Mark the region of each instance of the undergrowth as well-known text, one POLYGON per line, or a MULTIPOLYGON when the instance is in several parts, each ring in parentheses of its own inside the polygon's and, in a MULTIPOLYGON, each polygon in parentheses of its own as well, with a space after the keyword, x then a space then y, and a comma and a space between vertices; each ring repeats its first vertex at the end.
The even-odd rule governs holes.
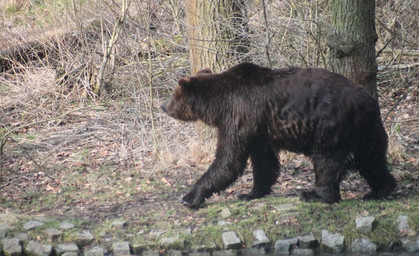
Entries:
MULTIPOLYGON (((271 240, 310 232, 319 233, 323 228, 344 233, 349 241, 358 233, 354 229, 354 218, 359 215, 371 214, 381 220, 370 238, 394 239, 393 219, 399 214, 407 214, 415 231, 419 228, 417 209, 419 185, 418 166, 419 102, 417 52, 418 26, 412 1, 377 1, 377 52, 382 50, 377 60, 379 65, 378 86, 382 115, 389 138, 389 164, 398 181, 399 186, 392 201, 363 202, 360 198, 367 188, 356 175, 343 181, 343 203, 331 205, 301 203, 294 198, 300 190, 313 185, 312 167, 305 157, 281 151, 281 163, 284 169, 274 189, 274 196, 248 203, 234 201, 235 195, 248 190, 252 181, 249 170, 226 192, 214 196, 205 209, 192 213, 177 201, 212 162, 215 145, 214 131, 202 125, 185 124, 172 119, 160 112, 159 106, 170 94, 178 79, 190 73, 183 1, 172 0, 158 1, 130 1, 128 15, 105 70, 104 87, 99 95, 95 91, 98 71, 114 27, 121 13, 120 1, 92 1, 61 0, 30 1, 8 0, 0 2, 0 132, 1 152, 0 211, 13 210, 27 215, 48 214, 76 218, 84 216, 104 225, 97 233, 111 231, 110 219, 123 217, 137 225, 133 232, 140 232, 138 225, 146 226, 144 233, 167 227, 176 228, 190 226, 195 231, 220 243, 218 235, 223 228, 218 224, 220 211, 226 207, 231 208, 233 228, 245 241, 251 244, 251 232, 254 226, 271 232, 271 240), (299 206, 285 215, 275 210, 275 205, 287 203, 299 206), (29 57, 15 58, 10 53, 19 46, 29 57), (262 202, 262 208, 251 208, 262 202)), ((248 2, 251 49, 247 56, 255 63, 266 65, 264 31, 268 29, 273 33, 269 49, 275 67, 295 66, 328 67, 322 55, 327 54, 325 39, 328 23, 327 1, 273 1, 269 2, 267 29, 260 1, 248 2)), ((204 238, 199 236, 190 238, 197 241, 204 238)))

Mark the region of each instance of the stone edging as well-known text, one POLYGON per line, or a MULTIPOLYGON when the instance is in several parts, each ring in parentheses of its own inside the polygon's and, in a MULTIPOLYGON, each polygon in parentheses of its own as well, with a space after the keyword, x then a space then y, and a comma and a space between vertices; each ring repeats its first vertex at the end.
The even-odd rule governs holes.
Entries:
MULTIPOLYGON (((23 223, 23 232, 16 231, 17 224, 13 224, 18 220, 12 215, 3 214, 0 218, 0 255, 11 256, 27 255, 32 256, 75 256, 79 255, 92 256, 117 255, 162 255, 179 256, 183 255, 200 256, 253 255, 260 255, 271 253, 278 255, 296 254, 301 255, 313 255, 318 251, 337 253, 348 252, 373 254, 380 250, 398 252, 404 251, 410 253, 419 252, 419 236, 410 229, 407 216, 401 215, 396 219, 398 231, 401 235, 400 243, 394 243, 383 245, 365 238, 354 239, 351 244, 345 246, 345 237, 339 233, 332 233, 327 230, 322 230, 320 238, 316 238, 312 233, 296 237, 277 240, 273 243, 262 229, 253 229, 253 245, 245 245, 234 231, 225 231, 220 234, 223 248, 218 248, 214 243, 210 245, 189 245, 186 238, 181 238, 192 234, 190 229, 171 236, 163 236, 158 244, 152 246, 146 241, 121 241, 115 242, 104 234, 99 234, 100 238, 96 238, 89 230, 78 229, 75 225, 68 221, 63 221, 57 224, 57 228, 47 227, 48 219, 33 219, 23 223), (41 233, 47 237, 47 241, 38 242, 33 236, 34 231, 41 233), (59 242, 59 238, 66 234, 72 229, 70 243, 59 242)), ((375 218, 370 216, 356 218, 356 227, 359 232, 364 233, 370 232, 376 224, 375 218)), ((123 221, 115 221, 111 225, 116 228, 123 228, 128 224, 123 221)))

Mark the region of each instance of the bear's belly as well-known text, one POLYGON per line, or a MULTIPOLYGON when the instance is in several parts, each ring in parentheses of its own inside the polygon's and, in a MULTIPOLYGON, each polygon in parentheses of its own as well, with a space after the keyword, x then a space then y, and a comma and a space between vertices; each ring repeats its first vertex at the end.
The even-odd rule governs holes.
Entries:
POLYGON ((297 153, 301 153, 306 155, 308 156, 311 154, 312 150, 312 139, 307 137, 308 136, 301 136, 298 138, 294 138, 283 136, 285 137, 280 137, 274 138, 274 144, 277 151, 282 150, 286 150, 297 153))
POLYGON ((275 147, 278 151, 284 149, 293 152, 298 153, 302 153, 306 155, 310 155, 313 145, 313 140, 314 136, 313 131, 303 124, 299 123, 294 125, 290 124, 286 125, 276 126, 274 129, 268 129, 269 135, 274 143, 275 147))

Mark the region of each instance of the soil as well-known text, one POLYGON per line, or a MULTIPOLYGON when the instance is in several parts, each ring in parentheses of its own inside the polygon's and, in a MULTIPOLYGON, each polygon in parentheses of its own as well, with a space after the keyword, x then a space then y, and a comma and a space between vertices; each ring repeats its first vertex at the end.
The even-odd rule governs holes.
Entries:
MULTIPOLYGON (((188 124, 176 121, 160 112, 159 107, 174 84, 159 84, 152 101, 147 91, 134 98, 120 98, 103 101, 87 98, 85 88, 58 84, 57 71, 51 67, 29 64, 20 74, 0 73, 0 134, 4 147, 0 156, 2 161, 0 189, 0 213, 11 209, 17 213, 27 215, 60 216, 86 220, 96 223, 102 223, 115 218, 123 218, 130 222, 160 226, 167 224, 187 222, 193 219, 195 225, 205 222, 199 211, 191 211, 178 202, 181 197, 210 164, 213 158, 215 140, 214 133, 201 125, 188 124)), ((397 190, 392 196, 393 201, 419 195, 419 76, 417 65, 386 69, 378 73, 378 87, 382 117, 389 136, 389 164, 398 182, 397 190)), ((281 161, 283 169, 270 197, 296 198, 302 190, 313 187, 314 175, 310 161, 303 156, 281 151, 281 161)), ((249 163, 244 175, 226 191, 209 199, 204 207, 210 207, 216 204, 227 204, 237 202, 236 196, 251 190, 252 180, 249 163)), ((343 200, 359 200, 369 189, 357 173, 350 173, 343 181, 341 191, 343 200)))
MULTIPOLYGON (((111 218, 119 217, 136 222, 140 213, 150 213, 154 216, 164 215, 169 211, 176 212, 173 218, 188 219, 193 212, 186 209, 178 201, 181 196, 205 170, 211 161, 214 148, 214 139, 210 137, 205 141, 201 140, 196 126, 178 122, 156 111, 157 125, 161 125, 157 131, 170 138, 176 138, 176 145, 162 144, 166 149, 153 150, 153 145, 144 145, 136 132, 141 131, 136 126, 136 122, 128 112, 133 106, 114 103, 87 106, 76 109, 62 118, 28 125, 16 118, 24 107, 16 103, 13 94, 3 95, 1 107, 5 124, 8 129, 17 129, 5 144, 1 191, 0 212, 10 208, 19 213, 27 215, 54 215, 93 220, 98 223, 111 218)), ((389 89, 384 81, 379 83, 381 110, 390 139, 389 159, 392 170, 398 181, 398 187, 392 198, 395 200, 419 194, 419 155, 419 93, 417 76, 404 83, 402 81, 389 89)), ((272 196, 277 197, 298 197, 300 191, 313 186, 314 176, 309 160, 303 156, 282 151, 281 156, 283 169, 276 185, 274 186, 272 196)), ((252 177, 248 167, 244 175, 226 191, 207 200, 209 205, 219 202, 235 202, 238 194, 250 191, 252 184, 252 177)), ((358 200, 369 190, 366 184, 357 173, 350 173, 343 182, 341 187, 343 200, 358 200)), ((147 221, 158 221, 157 217, 147 221)))

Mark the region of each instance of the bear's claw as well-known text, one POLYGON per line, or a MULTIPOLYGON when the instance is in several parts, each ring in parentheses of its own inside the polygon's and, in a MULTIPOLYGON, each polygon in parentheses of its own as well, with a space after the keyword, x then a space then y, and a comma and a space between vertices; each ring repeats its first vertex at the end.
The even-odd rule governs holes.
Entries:
POLYGON ((307 202, 321 202, 331 204, 339 202, 341 199, 339 194, 335 195, 330 193, 325 193, 325 191, 324 190, 320 190, 320 194, 318 191, 314 190, 310 190, 308 191, 303 191, 300 196, 300 199, 307 202))
POLYGON ((259 198, 261 198, 269 194, 271 192, 261 192, 263 193, 259 192, 260 193, 250 192, 252 193, 244 194, 240 194, 237 196, 239 200, 243 200, 248 201, 259 198))
POLYGON ((191 209, 199 209, 201 206, 204 200, 198 200, 194 199, 192 195, 189 193, 188 193, 179 200, 183 205, 191 209))

